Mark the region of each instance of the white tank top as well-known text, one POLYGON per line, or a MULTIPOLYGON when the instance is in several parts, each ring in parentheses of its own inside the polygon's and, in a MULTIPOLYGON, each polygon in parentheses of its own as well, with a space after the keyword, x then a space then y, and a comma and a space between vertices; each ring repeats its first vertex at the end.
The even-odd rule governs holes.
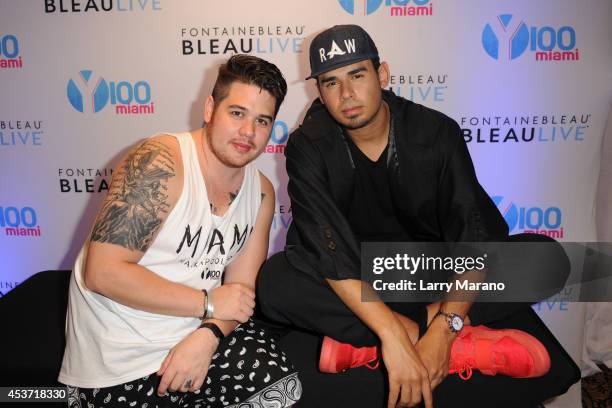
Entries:
MULTIPOLYGON (((170 349, 199 326, 199 319, 161 315, 131 308, 84 288, 83 273, 88 245, 88 241, 79 254, 71 277, 66 327, 66 347, 59 379, 60 383, 86 388, 102 388, 128 382, 157 371, 170 349)), ((189 133, 172 135, 179 141, 184 169, 184 182, 181 195, 165 221, 158 235, 138 264, 169 280, 199 289, 210 289, 220 286, 224 269, 244 246, 252 231, 261 202, 260 173, 250 164, 246 165, 242 185, 238 194, 223 217, 212 214, 193 139, 189 133)))

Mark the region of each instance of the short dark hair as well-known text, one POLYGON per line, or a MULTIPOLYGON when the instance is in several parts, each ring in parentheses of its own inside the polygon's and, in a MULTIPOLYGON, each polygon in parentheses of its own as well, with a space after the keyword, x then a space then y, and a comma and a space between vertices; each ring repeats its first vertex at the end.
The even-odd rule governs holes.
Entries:
POLYGON ((281 72, 276 65, 257 57, 243 54, 238 54, 233 56, 226 62, 219 67, 218 76, 212 91, 212 96, 216 105, 228 96, 230 86, 234 82, 238 82, 257 86, 264 90, 268 91, 275 99, 275 117, 287 92, 287 84, 281 72))
POLYGON ((380 63, 380 58, 378 57, 373 57, 375 58, 371 58, 372 63, 375 71, 377 71, 381 64, 380 63))

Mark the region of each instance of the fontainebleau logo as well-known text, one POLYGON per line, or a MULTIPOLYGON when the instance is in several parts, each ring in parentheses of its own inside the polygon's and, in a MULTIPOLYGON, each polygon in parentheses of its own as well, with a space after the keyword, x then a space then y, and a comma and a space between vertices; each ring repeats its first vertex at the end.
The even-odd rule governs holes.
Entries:
MULTIPOLYGON (((276 209, 273 217, 271 229, 274 231, 279 230, 287 230, 292 222, 292 208, 290 202, 284 202, 286 203, 279 204, 276 209)), ((278 202, 282 202, 280 198, 278 202)))
POLYGON ((539 115, 527 114, 512 116, 506 116, 502 114, 468 115, 462 116, 459 121, 464 139, 466 143, 487 143, 494 144, 517 143, 580 143, 585 140, 592 116, 590 113, 564 113, 559 113, 539 115))
POLYGON ((38 224, 36 211, 31 207, 0 206, 0 231, 3 231, 5 235, 9 237, 13 236, 24 237, 22 236, 41 237, 41 229, 38 224))
POLYGON ((92 168, 58 168, 59 185, 60 193, 100 193, 108 191, 112 176, 113 170, 109 168, 98 169, 92 168))
POLYGON ((391 75, 388 89, 392 91, 397 95, 418 103, 429 103, 444 102, 448 88, 448 74, 416 73, 400 73, 391 75))
POLYGON ((213 26, 191 27, 181 27, 180 31, 181 43, 181 51, 183 55, 219 55, 240 53, 248 54, 297 53, 302 53, 302 44, 306 30, 306 25, 265 25, 221 26, 215 25, 213 26))
POLYGON ((43 135, 44 137, 43 121, 39 120, 0 120, 0 149, 2 146, 15 147, 23 147, 28 146, 39 147, 43 145, 43 135))
POLYGON ((151 100, 151 85, 146 81, 141 80, 134 83, 127 81, 107 81, 101 76, 94 74, 92 70, 81 70, 75 78, 69 79, 67 85, 67 96, 69 101, 73 108, 82 113, 95 113, 99 112, 109 103, 115 107, 115 113, 131 115, 138 114, 154 114, 154 104, 151 100))
POLYGON ((564 238, 564 229, 562 226, 562 210, 557 206, 544 208, 535 206, 533 207, 525 207, 516 205, 513 201, 506 199, 502 196, 493 196, 492 199, 508 225, 510 233, 515 232, 519 232, 539 234, 548 236, 552 238, 564 238))
POLYGON ((89 0, 85 1, 69 0, 44 0, 45 13, 49 14, 58 12, 61 13, 80 13, 117 12, 161 11, 161 0, 89 0))
POLYGON ((564 26, 557 29, 550 26, 535 27, 537 26, 528 27, 522 19, 515 17, 511 14, 497 15, 496 21, 486 24, 482 32, 481 43, 486 53, 493 59, 507 61, 513 60, 521 56, 529 49, 534 55, 535 61, 564 61, 580 59, 579 49, 576 48, 576 32, 571 26, 564 26))
POLYGON ((348 13, 352 15, 370 15, 379 9, 383 4, 389 12, 390 16, 429 16, 433 15, 433 5, 430 0, 338 0, 341 7, 348 13))
POLYGON ((9 34, 7 35, 0 35, 0 69, 9 68, 13 68, 18 69, 23 68, 23 61, 20 55, 20 50, 18 38, 14 35, 9 34))

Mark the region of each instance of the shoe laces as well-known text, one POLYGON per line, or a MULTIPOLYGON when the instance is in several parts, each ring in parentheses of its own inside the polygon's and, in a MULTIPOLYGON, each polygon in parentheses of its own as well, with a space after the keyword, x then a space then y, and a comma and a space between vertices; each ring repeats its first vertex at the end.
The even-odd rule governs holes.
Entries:
MULTIPOLYGON (((460 354, 459 362, 457 372, 459 376, 462 380, 469 380, 472 376, 474 367, 478 366, 474 357, 468 357, 468 352, 464 349, 464 353, 460 354)), ((496 367, 504 365, 506 361, 506 357, 501 353, 491 350, 491 366, 487 371, 495 375, 496 371, 496 367)))
POLYGON ((363 362, 365 358, 363 354, 359 351, 353 354, 353 360, 351 364, 351 368, 357 367, 361 365, 365 365, 368 369, 374 370, 378 368, 380 363, 380 359, 377 352, 374 358, 364 364, 363 362))
POLYGON ((378 368, 380 363, 380 358, 377 357, 376 359, 372 361, 365 364, 366 367, 372 370, 374 370, 378 368))
POLYGON ((469 380, 472 376, 473 372, 473 367, 475 366, 475 362, 470 359, 467 359, 463 364, 461 368, 457 372, 460 378, 465 381, 469 380))
POLYGON ((453 369, 453 371, 457 373, 462 380, 467 381, 472 377, 473 369, 476 365, 476 362, 473 356, 474 353, 471 333, 462 336, 460 345, 455 356, 455 363, 453 369))

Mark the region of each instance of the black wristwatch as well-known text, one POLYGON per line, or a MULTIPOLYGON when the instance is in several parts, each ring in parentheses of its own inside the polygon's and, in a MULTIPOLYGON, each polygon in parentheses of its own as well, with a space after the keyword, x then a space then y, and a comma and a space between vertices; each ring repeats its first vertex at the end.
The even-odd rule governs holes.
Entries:
POLYGON ((464 325, 464 319, 457 314, 453 313, 446 313, 439 310, 436 316, 440 315, 446 318, 447 323, 450 330, 455 333, 459 333, 463 329, 464 325))
POLYGON ((225 336, 218 326, 214 323, 210 322, 203 322, 200 326, 200 328, 205 328, 209 329, 218 339, 221 343, 225 337, 225 336))

